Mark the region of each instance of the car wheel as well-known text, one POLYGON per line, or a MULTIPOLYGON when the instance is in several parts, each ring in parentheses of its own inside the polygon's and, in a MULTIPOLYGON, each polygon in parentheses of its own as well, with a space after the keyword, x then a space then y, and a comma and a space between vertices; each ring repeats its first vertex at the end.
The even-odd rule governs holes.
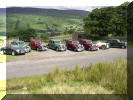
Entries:
POLYGON ((12 56, 15 56, 15 52, 13 50, 12 52, 12 56))
POLYGON ((37 51, 39 51, 39 48, 37 48, 37 51))
POLYGON ((74 49, 75 53, 77 50, 75 47, 74 49))
POLYGON ((124 46, 120 47, 123 49, 126 47, 124 46))
POLYGON ((103 45, 101 46, 102 50, 105 50, 107 48, 105 47, 107 46, 103 45))
POLYGON ((57 46, 56 51, 59 51, 59 48, 57 46))
POLYGON ((90 48, 88 48, 88 51, 90 51, 90 48))

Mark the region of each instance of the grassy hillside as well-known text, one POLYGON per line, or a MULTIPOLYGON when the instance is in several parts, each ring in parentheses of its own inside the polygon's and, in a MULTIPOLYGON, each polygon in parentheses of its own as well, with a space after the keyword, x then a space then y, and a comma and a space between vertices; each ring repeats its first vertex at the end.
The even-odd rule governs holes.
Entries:
POLYGON ((71 27, 82 28, 83 24, 82 19, 89 14, 89 12, 80 10, 63 10, 49 9, 31 8, 8 8, 7 11, 7 31, 10 31, 20 29, 25 29, 30 28, 37 29, 35 30, 39 33, 47 33, 51 34, 57 32, 58 32, 62 33, 66 27, 71 27))
POLYGON ((81 68, 75 67, 75 69, 71 71, 63 71, 58 68, 55 71, 45 75, 43 75, 31 77, 20 78, 12 79, 7 80, 7 93, 23 94, 126 94, 127 92, 127 63, 126 59, 122 58, 118 60, 110 63, 106 62, 104 63, 100 63, 93 66, 90 66, 81 68))

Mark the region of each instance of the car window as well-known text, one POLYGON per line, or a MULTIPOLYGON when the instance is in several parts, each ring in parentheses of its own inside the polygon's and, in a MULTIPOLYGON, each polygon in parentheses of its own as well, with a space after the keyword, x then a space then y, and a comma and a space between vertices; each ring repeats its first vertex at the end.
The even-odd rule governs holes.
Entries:
POLYGON ((26 43, 22 41, 17 43, 21 44, 19 45, 24 45, 26 43))
POLYGON ((10 43, 13 45, 17 45, 17 43, 15 42, 10 43))
POLYGON ((92 43, 92 41, 88 40, 89 41, 85 41, 88 43, 92 43))
POLYGON ((35 41, 35 43, 41 43, 41 41, 35 41))
POLYGON ((54 43, 59 44, 62 42, 60 41, 54 41, 54 43))
POLYGON ((115 43, 117 43, 117 40, 112 41, 115 43))
POLYGON ((117 40, 118 43, 120 43, 120 40, 117 40))
POLYGON ((72 41, 73 44, 78 44, 80 42, 78 41, 72 41))

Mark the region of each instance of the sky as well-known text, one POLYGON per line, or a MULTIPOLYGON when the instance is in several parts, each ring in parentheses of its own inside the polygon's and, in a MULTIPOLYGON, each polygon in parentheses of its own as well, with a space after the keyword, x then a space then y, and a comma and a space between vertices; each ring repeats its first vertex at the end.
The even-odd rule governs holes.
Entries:
POLYGON ((0 0, 0 8, 11 7, 17 6, 18 7, 33 7, 46 8, 61 9, 70 9, 85 10, 90 11, 95 8, 97 7, 106 6, 118 6, 123 3, 127 1, 131 2, 132 1, 133 1, 133 0, 4 0, 0 0))

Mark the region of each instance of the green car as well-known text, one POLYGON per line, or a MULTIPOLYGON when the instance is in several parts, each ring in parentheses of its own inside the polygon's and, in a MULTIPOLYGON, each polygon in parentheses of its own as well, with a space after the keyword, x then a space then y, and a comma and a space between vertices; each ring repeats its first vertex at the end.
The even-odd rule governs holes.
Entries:
POLYGON ((53 39, 49 41, 48 46, 49 48, 57 51, 66 51, 67 49, 67 47, 63 44, 62 44, 60 40, 54 39, 53 39))
POLYGON ((31 51, 31 47, 26 45, 24 41, 13 41, 12 43, 11 41, 11 46, 17 47, 25 49, 26 54, 27 53, 31 51))

